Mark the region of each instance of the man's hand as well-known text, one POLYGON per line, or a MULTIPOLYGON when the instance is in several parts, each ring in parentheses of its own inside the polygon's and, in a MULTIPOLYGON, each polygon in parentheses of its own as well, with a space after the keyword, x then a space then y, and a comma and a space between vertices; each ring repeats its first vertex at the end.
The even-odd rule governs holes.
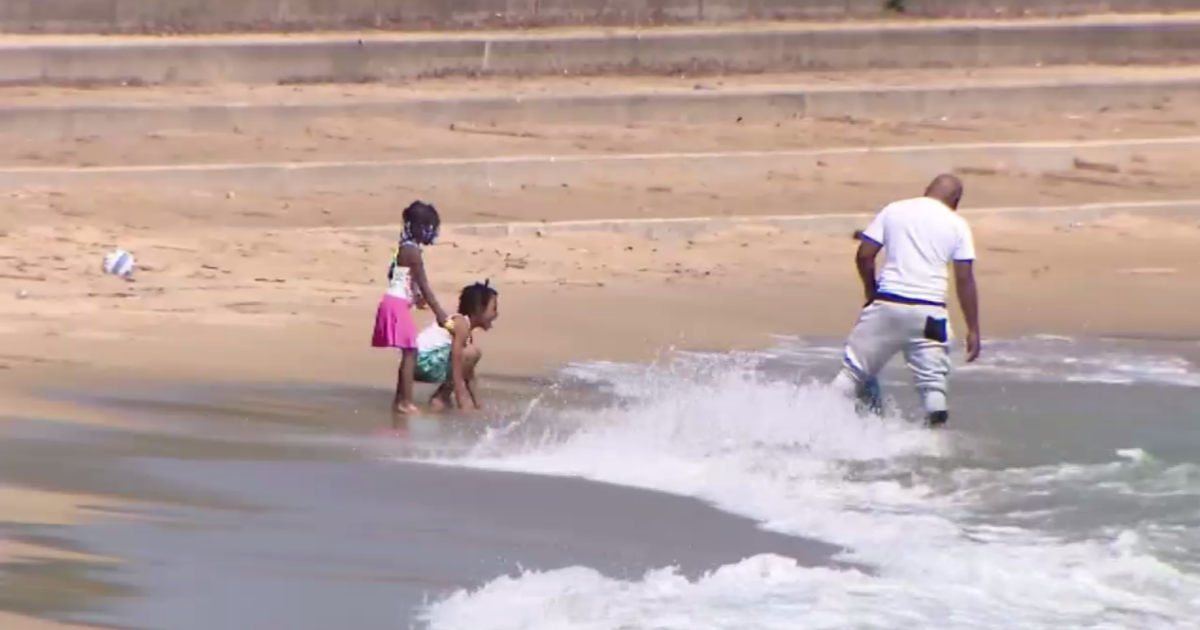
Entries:
POLYGON ((971 330, 967 336, 967 362, 970 363, 975 361, 979 356, 981 352, 981 338, 979 332, 975 330, 971 330))

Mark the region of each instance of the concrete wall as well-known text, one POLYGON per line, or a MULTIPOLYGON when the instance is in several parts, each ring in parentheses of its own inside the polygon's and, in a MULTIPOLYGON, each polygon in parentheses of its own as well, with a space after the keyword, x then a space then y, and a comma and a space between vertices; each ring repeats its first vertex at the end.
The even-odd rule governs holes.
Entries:
POLYGON ((393 81, 429 75, 509 74, 513 75, 704 72, 756 72, 813 69, 850 70, 869 68, 979 67, 1084 64, 1153 64, 1200 63, 1200 19, 1173 19, 1154 22, 1083 24, 1019 24, 989 29, 960 25, 924 25, 884 28, 800 28, 674 33, 653 32, 609 36, 481 36, 341 38, 224 38, 77 44, 0 45, 0 84, 137 84, 274 83, 393 81))
MULTIPOLYGON (((351 28, 423 29, 570 24, 644 25, 738 20, 823 19, 884 16, 883 0, 0 0, 0 30, 10 32, 201 32, 351 28)), ((1113 11, 1164 11, 1198 9, 1197 0, 904 0, 910 14, 958 17, 1035 14, 1039 15, 1113 11)))

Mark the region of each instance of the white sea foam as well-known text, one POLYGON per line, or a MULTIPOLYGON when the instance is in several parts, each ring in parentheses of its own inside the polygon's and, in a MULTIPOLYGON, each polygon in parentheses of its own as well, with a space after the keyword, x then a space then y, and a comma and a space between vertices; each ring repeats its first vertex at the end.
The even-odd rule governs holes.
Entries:
POLYGON ((691 582, 665 566, 636 581, 611 580, 586 567, 502 577, 474 591, 462 591, 427 608, 423 619, 434 629, 840 628, 1041 629, 1076 628, 1149 630, 1200 628, 1200 578, 1193 571, 1187 523, 1102 522, 1072 535, 1043 526, 1035 508, 997 512, 1005 498, 1101 483, 1101 491, 1138 493, 1154 489, 1195 495, 1200 488, 1194 468, 1157 464, 1146 452, 1113 453, 1113 462, 1086 466, 1050 466, 1016 470, 954 469, 955 434, 925 431, 898 418, 866 419, 854 415, 848 404, 824 388, 769 381, 739 362, 707 359, 647 368, 603 364, 575 367, 574 376, 607 380, 626 402, 573 423, 570 433, 532 438, 501 434, 479 446, 469 457, 446 464, 585 478, 699 498, 727 511, 753 518, 769 529, 844 545, 843 559, 870 567, 870 571, 803 567, 784 557, 758 556, 725 566, 691 582), (1160 553, 1163 545, 1184 545, 1181 553, 1160 553))
POLYGON ((1027 341, 1002 343, 991 349, 986 362, 961 368, 962 373, 1021 380, 1054 381, 1129 385, 1136 384, 1155 384, 1194 387, 1200 387, 1200 374, 1190 362, 1180 357, 1139 354, 1119 349, 1102 348, 1089 352, 1078 352, 1068 341, 1027 340, 1027 341))
MULTIPOLYGON (((961 348, 956 348, 955 378, 979 378, 1024 382, 1060 382, 1114 384, 1151 384, 1193 387, 1200 387, 1200 369, 1182 357, 1138 352, 1129 349, 1126 344, 1113 341, 1091 340, 1085 344, 1071 338, 1048 335, 1038 335, 1014 339, 985 339, 985 353, 982 361, 968 365, 961 362, 961 348)), ((798 367, 813 367, 827 365, 841 357, 842 347, 836 343, 824 343, 795 338, 784 338, 778 348, 759 354, 763 357, 782 357, 798 367)), ((900 371, 890 373, 898 382, 906 378, 900 371)))

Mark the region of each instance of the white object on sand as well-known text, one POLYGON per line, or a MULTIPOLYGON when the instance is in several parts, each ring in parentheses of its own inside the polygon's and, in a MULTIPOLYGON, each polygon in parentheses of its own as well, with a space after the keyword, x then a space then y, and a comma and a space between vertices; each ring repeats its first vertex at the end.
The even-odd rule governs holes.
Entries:
POLYGON ((135 262, 133 255, 126 251, 121 249, 116 249, 105 256, 103 266, 105 273, 116 275, 123 278, 129 278, 132 274, 134 270, 135 262))

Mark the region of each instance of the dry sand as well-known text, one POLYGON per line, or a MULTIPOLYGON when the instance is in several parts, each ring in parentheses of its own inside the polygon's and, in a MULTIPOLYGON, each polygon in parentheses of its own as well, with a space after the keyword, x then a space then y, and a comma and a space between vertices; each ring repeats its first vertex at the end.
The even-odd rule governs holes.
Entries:
MULTIPOLYGON (((139 184, 136 175, 111 175, 104 179, 47 180, 13 187, 0 197, 0 232, 51 226, 96 227, 96 245, 130 245, 151 231, 223 227, 280 228, 316 227, 334 229, 397 224, 400 209, 417 197, 435 202, 450 223, 712 216, 757 216, 872 212, 897 197, 917 193, 925 183, 897 167, 896 158, 876 154, 818 160, 816 166, 791 171, 786 164, 723 169, 718 161, 698 166, 687 160, 657 160, 636 171, 628 161, 610 169, 597 162, 589 175, 579 168, 560 170, 527 165, 501 176, 494 188, 479 168, 436 173, 437 181, 421 182, 408 170, 395 178, 333 171, 270 173, 266 186, 248 177, 196 174, 139 184), (697 175, 700 166, 714 177, 697 175)), ((966 157, 951 167, 968 182, 967 204, 972 207, 1053 206, 1102 202, 1157 201, 1200 198, 1200 168, 1185 150, 1169 150, 1145 156, 1135 152, 1126 164, 1081 161, 1058 168, 1037 164, 1007 164, 1003 155, 966 157)), ((645 147, 652 151, 668 151, 689 141, 661 134, 645 147)), ((13 259, 18 263, 9 273, 19 275, 29 261, 13 259)), ((493 157, 514 154, 493 144, 493 157)), ((772 143, 764 133, 763 140, 768 147, 787 143, 786 138, 772 143)), ((1053 130, 1047 127, 1041 138, 1053 139, 1053 130)), ((9 181, 22 182, 25 175, 13 175, 9 181)), ((842 146, 855 144, 848 138, 836 144, 842 146)))
POLYGON ((382 116, 327 116, 297 121, 279 120, 267 128, 244 126, 236 129, 203 131, 165 128, 142 134, 106 134, 102 129, 70 130, 48 134, 15 135, 0 146, 0 165, 7 167, 74 166, 78 167, 180 164, 402 160, 425 158, 474 158, 507 155, 574 155, 669 152, 724 152, 810 149, 826 147, 893 146, 958 143, 1069 141, 1166 138, 1199 134, 1200 123, 1191 109, 1182 106, 1165 106, 1160 109, 1116 111, 1093 115, 1052 115, 1022 120, 954 119, 923 121, 876 121, 851 118, 789 120, 775 124, 685 124, 624 127, 577 125, 433 126, 416 124, 382 116))
MULTIPOLYGON (((387 385, 396 357, 366 346, 394 234, 380 231, 182 227, 127 234, 120 242, 139 254, 142 263, 135 283, 101 275, 97 265, 108 244, 118 240, 112 229, 64 225, 10 230, 4 240, 18 268, 0 279, 5 350, 0 360, 0 383, 27 382, 47 373, 234 379, 307 379, 387 385)), ((849 238, 767 228, 746 228, 690 239, 649 239, 617 234, 553 234, 539 238, 448 235, 427 254, 441 301, 453 305, 456 288, 474 279, 489 279, 502 290, 500 325, 486 338, 488 373, 539 373, 576 358, 644 360, 671 345, 713 348, 763 345, 772 334, 843 334, 852 322, 860 293, 851 262, 854 246, 849 238)), ((991 218, 976 220, 985 331, 993 336, 1026 333, 1196 335, 1200 330, 1187 305, 1198 299, 1195 249, 1200 229, 1194 220, 1120 217, 1074 225, 991 218)))
MULTIPOLYGON (((77 166, 282 161, 391 160, 436 157, 479 157, 501 155, 561 155, 659 152, 776 150, 845 146, 1149 138, 1194 135, 1200 124, 1189 104, 1164 102, 1148 108, 1099 108, 1082 106, 1076 113, 1002 119, 979 117, 912 121, 858 120, 851 117, 778 121, 767 124, 659 124, 626 127, 569 124, 486 127, 468 125, 436 126, 379 115, 329 113, 318 117, 280 117, 269 124, 241 123, 224 128, 155 129, 143 134, 127 134, 120 125, 110 133, 102 127, 42 129, 9 134, 0 150, 0 164, 15 166, 77 166)), ((65 108, 90 106, 147 105, 181 107, 195 105, 357 104, 421 96, 468 97, 612 92, 680 92, 776 89, 941 85, 1000 85, 1038 81, 1194 78, 1200 75, 1198 68, 1051 67, 1039 69, 825 72, 758 76, 646 78, 630 77, 425 80, 404 85, 212 86, 186 88, 106 88, 92 89, 6 88, 0 92, 8 106, 65 108)))

